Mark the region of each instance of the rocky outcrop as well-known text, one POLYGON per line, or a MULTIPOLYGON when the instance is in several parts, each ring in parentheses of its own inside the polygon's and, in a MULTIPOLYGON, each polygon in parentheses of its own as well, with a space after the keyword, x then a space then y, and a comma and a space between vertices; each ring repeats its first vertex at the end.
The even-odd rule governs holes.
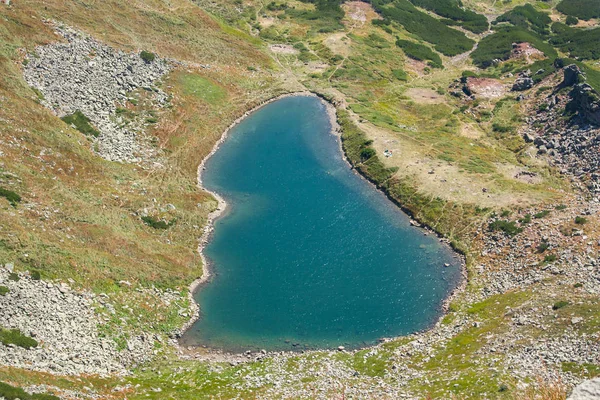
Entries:
POLYGON ((571 63, 571 65, 564 67, 563 71, 564 77, 562 84, 562 86, 572 86, 579 83, 579 77, 583 74, 577 65, 571 63))
POLYGON ((9 270, 0 267, 0 285, 8 286, 9 292, 0 298, 0 326, 9 329, 19 329, 23 334, 34 338, 40 345, 30 349, 0 343, 0 365, 68 375, 93 374, 107 375, 127 373, 127 368, 133 364, 147 360, 152 356, 153 341, 146 338, 134 337, 130 338, 125 349, 118 351, 115 341, 100 334, 98 326, 101 322, 94 311, 94 306, 113 307, 103 299, 90 292, 76 292, 64 283, 59 284, 32 279, 26 274, 19 274, 19 281, 9 279, 9 270))
POLYGON ((533 87, 534 86, 534 82, 532 78, 525 74, 523 74, 517 78, 514 83, 511 90, 514 91, 522 91, 527 90, 533 87))
POLYGON ((600 399, 600 378, 597 378, 589 380, 583 382, 574 389, 571 395, 567 400, 595 400, 600 399))
POLYGON ((156 86, 157 81, 171 69, 166 61, 156 57, 152 60, 143 60, 139 54, 122 52, 100 43, 85 34, 66 27, 55 27, 56 31, 66 42, 37 47, 34 53, 29 54, 24 69, 24 76, 29 85, 40 91, 43 96, 42 103, 53 111, 60 117, 81 111, 101 133, 95 146, 100 155, 110 160, 135 162, 152 157, 152 147, 143 145, 141 139, 144 129, 144 120, 127 124, 117 113, 117 107, 127 102, 129 93, 140 88, 147 90, 151 94, 158 105, 166 104, 168 96, 156 86))
POLYGON ((571 101, 568 106, 571 110, 575 111, 592 124, 600 125, 600 98, 595 90, 589 85, 584 83, 574 85, 574 86, 570 93, 571 101))

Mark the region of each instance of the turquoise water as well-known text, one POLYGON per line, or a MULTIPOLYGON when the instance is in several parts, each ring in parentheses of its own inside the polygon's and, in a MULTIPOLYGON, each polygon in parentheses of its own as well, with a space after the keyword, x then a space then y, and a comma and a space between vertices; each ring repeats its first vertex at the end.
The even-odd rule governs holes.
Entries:
POLYGON ((201 308, 201 318, 183 335, 182 344, 199 344, 231 351, 254 349, 281 350, 346 347, 353 348, 373 344, 380 338, 402 335, 427 328, 439 317, 441 302, 460 280, 460 261, 447 246, 440 244, 436 237, 410 226, 408 217, 372 186, 353 172, 342 157, 337 138, 330 133, 331 125, 324 105, 315 97, 290 97, 273 102, 247 117, 232 130, 229 137, 206 165, 202 180, 206 187, 222 195, 228 203, 228 212, 215 223, 214 235, 204 251, 214 272, 213 279, 194 295, 201 308))

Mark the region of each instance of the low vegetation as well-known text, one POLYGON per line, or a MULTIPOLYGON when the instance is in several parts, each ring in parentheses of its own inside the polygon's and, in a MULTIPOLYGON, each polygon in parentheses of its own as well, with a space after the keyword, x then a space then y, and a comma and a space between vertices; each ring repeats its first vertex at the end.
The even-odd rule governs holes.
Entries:
POLYGON ((9 288, 5 286, 0 285, 0 295, 3 296, 4 296, 10 292, 9 288))
POLYGON ((85 116, 82 112, 78 110, 72 114, 65 116, 61 118, 64 122, 75 127, 79 131, 85 135, 95 137, 99 137, 99 131, 92 126, 90 119, 85 116))
POLYGON ((26 392, 21 388, 15 387, 3 382, 0 382, 0 398, 7 400, 60 400, 59 397, 53 395, 42 393, 38 393, 30 394, 26 392))
POLYGON ((524 4, 526 5, 516 7, 498 17, 495 22, 507 22, 515 26, 525 29, 530 29, 542 35, 549 34, 548 27, 552 21, 548 14, 537 10, 530 4, 524 4))
POLYGON ((502 231, 507 235, 512 237, 522 232, 524 230, 520 227, 513 221, 503 220, 495 220, 488 225, 489 231, 502 231))
POLYGON ((541 51, 549 58, 554 60, 558 55, 555 49, 544 41, 538 34, 518 26, 498 26, 494 34, 484 37, 479 43, 477 49, 472 52, 471 56, 474 64, 482 68, 486 68, 496 64, 496 60, 503 61, 508 60, 512 52, 513 47, 513 43, 519 43, 528 42, 534 47, 541 51))
POLYGON ((145 62, 149 64, 153 62, 155 60, 156 56, 154 53, 144 50, 140 52, 140 58, 145 62))
POLYGON ((141 218, 144 223, 149 226, 155 229, 162 230, 168 229, 169 227, 173 226, 176 222, 175 218, 169 222, 167 222, 163 220, 157 219, 151 216, 142 216, 141 218))
POLYGON ((551 39, 551 43, 570 56, 581 60, 590 59, 600 59, 600 28, 590 29, 585 29, 574 28, 561 23, 554 23, 552 26, 552 32, 556 35, 551 39))
POLYGON ((0 188, 0 197, 4 197, 13 207, 16 207, 18 203, 22 200, 21 196, 15 192, 11 190, 5 189, 1 187, 0 188))
POLYGON ((410 0, 414 5, 431 11, 438 15, 449 19, 449 21, 443 21, 449 24, 456 24, 472 32, 477 34, 485 32, 489 28, 489 24, 485 16, 461 7, 461 2, 456 0, 410 0))
POLYGON ((439 55, 428 47, 424 45, 413 42, 406 40, 398 39, 395 44, 403 50, 407 57, 420 61, 431 61, 437 66, 441 67, 442 61, 439 55))
POLYGON ((375 9, 384 17, 401 25, 409 32, 434 45, 434 48, 441 53, 448 56, 454 56, 465 52, 471 50, 475 42, 460 31, 450 28, 439 20, 417 9, 407 0, 398 0, 392 3, 387 3, 386 0, 375 0, 372 4, 375 9))
POLYGON ((552 308, 553 310, 557 310, 562 308, 570 304, 568 301, 562 300, 553 304, 552 308))
POLYGON ((5 329, 0 326, 0 343, 7 345, 13 345, 21 347, 26 349, 30 349, 38 346, 38 342, 34 339, 23 334, 17 329, 5 329))
POLYGON ((582 19, 587 20, 594 18, 600 18, 600 8, 596 0, 562 0, 556 7, 557 10, 564 14, 582 19))

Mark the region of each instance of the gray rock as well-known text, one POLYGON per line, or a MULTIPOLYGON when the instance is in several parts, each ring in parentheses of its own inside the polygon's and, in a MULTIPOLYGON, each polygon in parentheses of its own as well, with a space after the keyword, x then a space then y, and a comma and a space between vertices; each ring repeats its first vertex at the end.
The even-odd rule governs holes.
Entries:
POLYGON ((519 77, 515 82, 512 87, 512 91, 523 91, 529 89, 533 87, 534 83, 533 79, 532 79, 528 77, 519 77))
POLYGON ((595 378, 583 382, 574 389, 572 393, 568 398, 568 400, 596 400, 600 399, 600 378, 595 378))

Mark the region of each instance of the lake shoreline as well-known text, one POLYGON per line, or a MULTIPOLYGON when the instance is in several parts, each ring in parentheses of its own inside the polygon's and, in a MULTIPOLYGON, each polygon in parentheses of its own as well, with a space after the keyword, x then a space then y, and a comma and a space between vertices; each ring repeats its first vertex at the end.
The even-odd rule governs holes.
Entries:
MULTIPOLYGON (((245 112, 227 127, 208 154, 201 161, 197 169, 198 188, 212 195, 217 201, 217 206, 215 210, 209 213, 204 231, 199 240, 198 251, 203 263, 203 276, 190 283, 188 295, 193 316, 181 327, 179 338, 201 317, 199 304, 195 301, 194 296, 205 284, 209 283, 214 274, 213 268, 203 252, 214 231, 214 224, 216 220, 222 217, 227 210, 228 204, 222 196, 204 187, 202 181, 202 173, 205 169, 206 162, 213 156, 228 137, 231 130, 252 113, 273 102, 289 97, 317 97, 325 107, 330 121, 330 133, 335 136, 343 159, 353 172, 370 184, 398 207, 412 220, 413 216, 386 192, 377 187, 376 183, 356 170, 348 158, 344 149, 341 137, 342 133, 338 121, 336 107, 331 100, 320 94, 306 91, 281 94, 265 101, 245 112)), ((249 350, 244 353, 234 352, 207 346, 202 344, 192 345, 182 344, 180 339, 175 339, 176 345, 181 357, 188 359, 207 360, 236 363, 253 361, 252 354, 262 357, 317 351, 339 351, 334 349, 307 349, 271 351, 253 351, 249 350)), ((347 350, 354 351, 374 347, 381 343, 385 343, 400 337, 418 336, 426 332, 433 331, 447 311, 451 301, 466 288, 467 279, 465 255, 455 249, 445 237, 422 223, 418 227, 424 230, 426 235, 432 233, 436 235, 444 245, 448 245, 454 254, 460 258, 460 280, 457 285, 447 296, 439 307, 440 314, 430 326, 407 335, 388 338, 380 338, 377 344, 369 344, 347 350)))
POLYGON ((197 186, 203 191, 214 197, 217 201, 217 205, 216 209, 208 214, 207 221, 202 234, 199 239, 199 244, 196 250, 200 256, 202 263, 203 272, 201 277, 195 280, 190 284, 188 294, 192 316, 180 329, 181 334, 188 330, 200 317, 200 309, 198 304, 194 298, 195 293, 204 285, 208 283, 213 275, 212 268, 203 251, 208 242, 209 242, 214 231, 214 224, 216 220, 223 216, 227 209, 228 205, 224 198, 219 194, 204 187, 202 181, 202 173, 205 169, 205 164, 218 150, 228 137, 231 130, 247 117, 267 105, 284 98, 306 96, 319 98, 326 108, 332 127, 331 133, 334 134, 340 130, 337 124, 336 111, 334 106, 321 97, 311 92, 308 91, 304 92, 298 92, 286 93, 273 97, 246 111, 228 126, 214 145, 212 149, 201 161, 197 169, 197 186))

